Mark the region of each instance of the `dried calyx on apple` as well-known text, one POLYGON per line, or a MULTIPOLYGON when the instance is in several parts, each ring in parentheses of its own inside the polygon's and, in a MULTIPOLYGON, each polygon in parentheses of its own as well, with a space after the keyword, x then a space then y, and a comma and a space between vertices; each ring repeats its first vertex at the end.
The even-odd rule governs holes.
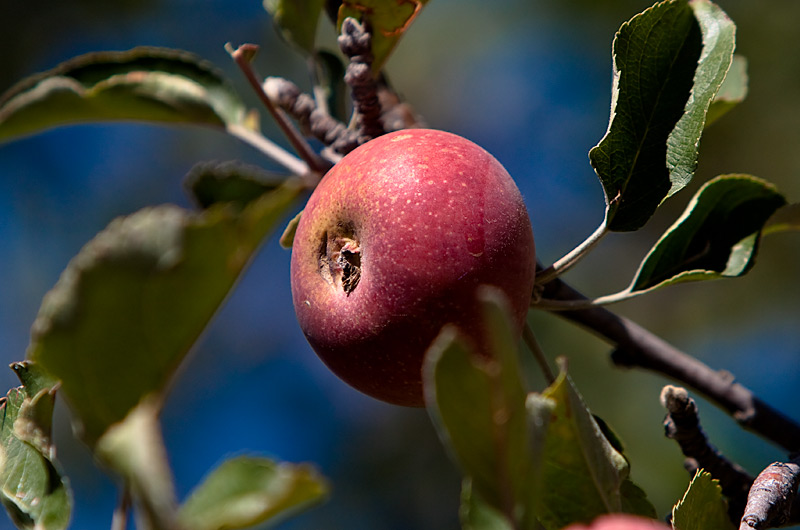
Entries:
POLYGON ((355 237, 354 229, 348 225, 339 225, 333 232, 324 232, 319 252, 319 273, 332 287, 340 289, 349 295, 357 286, 360 278, 361 264, 361 248, 355 237))
POLYGON ((483 354, 488 351, 486 334, 476 295, 477 288, 484 283, 498 287, 508 298, 515 329, 521 333, 529 305, 535 275, 535 249, 530 222, 521 194, 509 174, 497 160, 479 146, 457 135, 435 130, 409 129, 380 136, 349 153, 325 176, 312 195, 300 219, 294 239, 291 264, 291 282, 294 305, 300 326, 312 348, 334 373, 360 391, 387 402, 411 406, 423 406, 421 368, 425 352, 444 324, 455 323, 483 354))

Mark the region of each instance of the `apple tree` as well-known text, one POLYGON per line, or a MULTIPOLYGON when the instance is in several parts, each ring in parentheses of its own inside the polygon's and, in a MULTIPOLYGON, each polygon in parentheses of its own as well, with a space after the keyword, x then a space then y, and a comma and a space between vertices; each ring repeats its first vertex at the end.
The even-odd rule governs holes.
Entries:
MULTIPOLYGON (((543 247, 562 235, 540 234, 530 202, 498 159, 465 137, 439 130, 402 91, 403 79, 390 76, 392 54, 415 36, 409 30, 439 5, 422 0, 265 0, 263 6, 291 55, 304 63, 311 83, 257 72, 258 44, 221 42, 247 95, 215 66, 187 50, 148 46, 84 54, 14 84, 0 98, 0 142, 8 143, 56 128, 91 122, 142 122, 215 130, 264 157, 264 167, 239 161, 198 163, 183 181, 191 205, 159 204, 117 217, 83 245, 42 300, 23 359, 10 365, 21 384, 3 397, 0 436, 0 499, 16 527, 55 530, 69 527, 74 493, 57 455, 53 427, 63 397, 75 435, 120 488, 111 528, 124 529, 132 516, 140 528, 220 530, 275 523, 324 502, 338 487, 314 466, 248 453, 227 457, 180 499, 163 434, 162 415, 187 359, 264 247, 282 245, 298 323, 311 348, 344 383, 391 406, 418 407, 452 465, 461 499, 440 508, 456 515, 464 529, 690 529, 769 528, 800 523, 800 507, 793 504, 800 474, 800 423, 725 372, 682 350, 608 305, 689 290, 676 284, 742 277, 752 270, 763 241, 800 228, 800 209, 770 181, 735 168, 699 181, 702 138, 711 124, 719 130, 748 93, 748 60, 736 51, 736 24, 711 0, 663 0, 634 14, 610 37, 611 47, 610 117, 588 157, 605 201, 598 204, 598 226, 562 257, 543 247), (613 366, 662 378, 660 397, 617 388, 631 403, 657 398, 667 415, 637 429, 665 432, 682 454, 667 465, 689 471, 665 511, 633 472, 646 448, 622 441, 636 436, 603 420, 573 374, 584 360, 550 338, 549 325, 588 331, 610 348, 613 366), (749 471, 716 448, 699 421, 699 405, 715 405, 745 430, 777 447, 782 457, 749 471), (609 288, 588 257, 625 232, 647 233, 662 213, 670 218, 638 257, 615 256, 614 262, 633 264, 627 288, 590 297, 578 289, 579 280, 594 277, 592 287, 609 288), (322 25, 336 34, 335 51, 320 43, 322 25), (675 195, 685 198, 682 211, 674 209, 675 195)), ((225 414, 253 422, 232 396, 225 414)), ((514 99, 515 94, 492 93, 490 97, 514 99)))

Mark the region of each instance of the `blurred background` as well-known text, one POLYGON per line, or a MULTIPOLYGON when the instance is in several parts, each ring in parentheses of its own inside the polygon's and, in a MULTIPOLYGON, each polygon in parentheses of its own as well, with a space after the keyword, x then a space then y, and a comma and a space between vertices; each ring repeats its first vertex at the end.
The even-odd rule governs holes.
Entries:
MULTIPOLYGON (((333 483, 327 503, 285 523, 280 528, 357 529, 457 528, 459 476, 438 442, 426 412, 381 404, 345 386, 316 359, 294 322, 288 279, 289 253, 270 239, 184 367, 163 415, 164 432, 181 498, 223 457, 250 451, 294 462, 313 462, 333 483)), ((586 155, 606 131, 610 98, 612 37, 621 23, 650 5, 646 0, 434 0, 428 5, 387 65, 393 83, 431 126, 464 135, 491 151, 516 179, 526 199, 534 226, 539 259, 548 264, 581 242, 603 220, 603 194, 586 155)), ((180 181, 196 161, 238 159, 272 168, 269 160, 233 139, 208 130, 121 124, 68 127, 0 146, 0 359, 6 364, 23 358, 39 303, 72 256, 113 218, 152 204, 170 202, 189 206, 180 181)), ((738 26, 738 52, 749 58, 750 94, 746 102, 708 130, 702 141, 699 172, 691 188, 670 200, 640 233, 611 235, 567 280, 594 297, 624 289, 645 254, 703 181, 720 173, 747 172, 775 182, 792 202, 800 201, 800 40, 800 3, 792 0, 719 0, 738 26)), ((225 42, 261 44, 256 64, 261 74, 289 77, 308 89, 304 59, 278 38, 259 0, 74 0, 70 2, 3 2, 0 6, 0 93, 18 80, 81 53, 146 44, 188 49, 216 63, 232 80, 251 107, 259 105, 223 49, 225 42)), ((714 367, 727 369, 769 403, 800 422, 800 343, 797 324, 800 317, 800 235, 775 235, 763 241, 758 265, 746 278, 674 287, 614 308, 714 367)), ((568 356, 573 377, 593 411, 612 425, 625 442, 634 480, 646 490, 662 516, 667 513, 689 483, 677 445, 663 437, 658 393, 667 380, 649 373, 613 368, 605 344, 549 315, 531 313, 530 320, 549 357, 568 356)), ((55 422, 59 457, 71 480, 76 500, 73 529, 108 528, 116 497, 113 481, 94 467, 89 452, 72 437, 66 407, 59 406, 55 422)), ((775 447, 742 430, 722 412, 700 399, 702 422, 715 445, 754 474, 785 454, 775 447)), ((321 22, 320 40, 332 48, 335 37, 331 24, 321 22)), ((11 371, 0 371, 0 388, 18 384, 11 371)), ((267 135, 280 139, 274 127, 264 119, 267 135)), ((2 516, 0 528, 12 527, 2 516)))

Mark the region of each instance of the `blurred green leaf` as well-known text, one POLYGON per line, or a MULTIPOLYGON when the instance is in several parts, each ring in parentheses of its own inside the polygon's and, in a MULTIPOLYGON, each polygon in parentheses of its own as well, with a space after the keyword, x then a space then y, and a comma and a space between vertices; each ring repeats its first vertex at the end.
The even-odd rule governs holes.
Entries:
POLYGON ((146 397, 131 410, 123 420, 110 426, 98 439, 95 448, 95 454, 104 465, 115 471, 124 478, 127 489, 131 495, 138 519, 143 522, 142 527, 154 530, 172 530, 176 529, 177 511, 177 502, 174 485, 158 418, 160 407, 160 396, 151 395, 146 397))
POLYGON ((541 448, 532 445, 528 415, 525 406, 526 394, 520 374, 519 352, 511 330, 502 294, 491 287, 480 290, 480 297, 491 338, 493 357, 487 358, 475 355, 455 327, 446 325, 427 353, 423 371, 425 397, 429 412, 440 437, 471 482, 472 491, 490 507, 507 517, 516 519, 516 527, 535 528, 534 498, 538 475, 537 471, 541 448))
POLYGON ((672 526, 674 530, 734 530, 734 526, 729 519, 727 511, 727 504, 722 495, 722 490, 718 480, 712 478, 711 474, 702 470, 698 470, 683 497, 672 509, 672 526))
POLYGON ((459 515, 462 530, 514 530, 508 519, 484 502, 473 492, 471 479, 465 478, 462 483, 461 500, 459 515))
POLYGON ((770 218, 766 224, 762 233, 765 235, 787 231, 795 231, 800 230, 800 203, 792 203, 780 207, 770 218))
POLYGON ((231 530, 248 527, 265 522, 275 523, 290 515, 321 502, 328 495, 328 484, 310 465, 279 464, 267 459, 247 456, 240 456, 225 461, 216 469, 193 491, 180 509, 179 520, 183 527, 195 530, 231 530))
POLYGON ((351 17, 363 22, 368 21, 372 34, 373 72, 376 76, 383 67, 402 36, 405 34, 428 0, 354 0, 343 2, 339 9, 337 29, 341 30, 344 18, 351 17))
POLYGON ((184 186, 196 204, 204 209, 219 203, 233 203, 239 208, 243 208, 266 193, 277 188, 285 178, 264 170, 257 166, 247 164, 237 161, 230 161, 222 162, 213 161, 197 163, 184 178, 184 186))
POLYGON ((541 522, 546 529, 558 529, 575 522, 589 522, 600 514, 626 511, 639 515, 655 517, 655 509, 645 498, 643 492, 628 479, 629 465, 626 459, 607 439, 575 388, 562 362, 559 378, 539 397, 554 404, 545 441, 542 492, 537 511, 541 522))
POLYGON ((0 142, 40 132, 47 129, 68 124, 115 120, 141 120, 166 123, 186 123, 224 128, 245 123, 245 105, 221 74, 204 61, 185 51, 148 47, 139 47, 127 51, 91 53, 74 58, 49 71, 24 79, 0 97, 0 142))
POLYGON ((264 7, 271 16, 286 40, 298 46, 307 53, 313 53, 318 23, 325 0, 263 0, 264 7))
POLYGON ((221 304, 262 241, 286 212, 302 188, 293 180, 251 202, 242 212, 223 203, 200 213, 193 213, 171 205, 148 208, 114 221, 83 248, 67 267, 56 285, 46 296, 33 327, 28 357, 61 381, 61 389, 74 414, 74 420, 85 441, 91 445, 112 425, 122 420, 146 395, 163 392, 184 357, 221 304))
POLYGON ((613 42, 614 78, 611 117, 608 130, 599 144, 590 151, 590 160, 603 185, 607 203, 606 222, 608 229, 614 231, 633 231, 644 225, 664 199, 684 187, 694 174, 697 161, 697 145, 704 126, 706 113, 725 76, 732 59, 735 28, 726 15, 708 0, 666 0, 653 6, 621 26, 613 42))
POLYGON ((738 55, 734 55, 730 68, 719 90, 711 104, 707 113, 705 126, 707 127, 745 99, 747 95, 749 80, 747 72, 747 59, 738 55))
POLYGON ((752 267, 756 256, 761 230, 770 217, 782 206, 786 204, 784 197, 770 183, 749 175, 723 175, 709 181, 695 195, 680 218, 665 233, 647 255, 629 289, 630 293, 658 288, 678 282, 741 276, 752 267))
POLYGON ((291 219, 285 228, 279 240, 281 246, 286 249, 290 249, 293 245, 293 243, 298 225, 303 212, 302 209, 295 217, 291 219))
POLYGON ((24 385, 10 390, 0 406, 3 419, 0 431, 0 500, 17 528, 35 530, 60 530, 68 527, 72 501, 67 479, 60 472, 51 438, 51 422, 57 384, 31 362, 14 363, 12 367, 24 385))

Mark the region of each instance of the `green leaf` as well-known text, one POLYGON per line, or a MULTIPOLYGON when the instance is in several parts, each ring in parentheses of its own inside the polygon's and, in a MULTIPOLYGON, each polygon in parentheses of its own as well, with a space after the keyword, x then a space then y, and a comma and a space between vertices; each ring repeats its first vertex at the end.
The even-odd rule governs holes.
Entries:
POLYGON ((672 509, 672 525, 675 530, 731 530, 735 528, 728 517, 727 504, 722 495, 722 490, 718 480, 712 478, 711 474, 702 470, 698 470, 683 497, 672 509))
POLYGON ((419 14, 428 0, 355 0, 343 2, 339 10, 337 27, 340 31, 344 18, 351 17, 363 22, 367 21, 372 32, 373 73, 377 75, 383 67, 399 41, 419 14))
POLYGON ((461 503, 459 511, 459 517, 461 524, 462 530, 512 530, 513 528, 507 518, 480 499, 473 491, 471 480, 467 478, 462 481, 461 503))
POLYGON ((795 231, 800 230, 800 203, 794 203, 782 206, 772 215, 766 224, 762 233, 764 235, 789 231, 795 231))
POLYGON ((271 16, 286 40, 298 46, 307 53, 313 53, 318 22, 325 0, 264 0, 263 6, 271 16))
POLYGON ((491 508, 509 518, 516 518, 518 527, 534 528, 533 501, 537 484, 537 462, 542 448, 532 445, 531 427, 525 406, 526 394, 520 374, 519 353, 510 326, 502 294, 492 288, 481 288, 480 296, 488 328, 491 332, 492 358, 477 357, 454 326, 445 326, 428 351, 423 369, 424 391, 429 413, 440 437, 471 482, 472 490, 491 508))
POLYGON ((0 406, 3 420, 0 429, 0 500, 17 527, 22 529, 59 530, 67 528, 70 516, 72 500, 67 478, 61 475, 55 456, 55 449, 51 439, 51 421, 57 386, 50 377, 31 362, 14 363, 12 367, 24 385, 10 390, 0 406))
POLYGON ((658 288, 679 282, 741 276, 754 265, 761 230, 770 217, 787 201, 770 183, 749 175, 723 175, 709 181, 695 195, 680 218, 665 233, 647 255, 629 289, 630 293, 658 288))
POLYGON ((561 371, 556 381, 537 400, 549 400, 553 407, 546 437, 544 456, 542 493, 537 510, 542 524, 549 529, 558 529, 575 522, 589 522, 602 513, 626 512, 655 518, 655 510, 645 497, 642 491, 629 480, 629 465, 626 459, 608 440, 572 383, 562 362, 561 371))
POLYGON ((91 53, 74 58, 49 71, 24 79, 0 97, 0 142, 40 132, 53 127, 79 123, 118 120, 140 120, 165 123, 185 123, 223 128, 245 124, 245 107, 239 97, 220 73, 194 55, 184 51, 149 47, 138 47, 128 51, 91 53))
POLYGON ((738 55, 734 55, 732 63, 727 75, 713 101, 707 113, 705 126, 707 127, 745 99, 747 95, 749 80, 747 72, 747 59, 738 55))
POLYGON ((339 56, 321 49, 314 54, 314 84, 315 88, 322 91, 323 100, 326 105, 328 114, 342 122, 346 122, 348 118, 347 106, 348 102, 347 86, 344 80, 346 68, 339 56))
POLYGON ((611 231, 633 231, 644 225, 664 199, 682 189, 693 176, 697 161, 697 145, 705 123, 706 113, 724 78, 732 59, 735 27, 723 12, 706 0, 666 0, 655 5, 621 26, 613 42, 614 77, 611 116, 608 130, 599 144, 590 151, 590 160, 602 183, 606 198, 606 225, 611 231))
POLYGON ((46 296, 33 327, 28 356, 60 381, 62 391, 72 410, 77 429, 91 446, 112 425, 122 420, 146 395, 163 393, 182 360, 226 297, 261 242, 283 216, 302 189, 297 182, 292 179, 273 192, 263 195, 240 212, 225 203, 199 213, 193 213, 171 205, 149 208, 113 222, 84 247, 70 263, 55 286, 46 296))
POLYGON ((277 188, 284 178, 264 170, 259 167, 235 161, 219 162, 201 162, 195 165, 186 176, 184 180, 184 185, 196 204, 204 209, 219 203, 233 203, 239 208, 243 208, 266 193, 277 188))
POLYGON ((702 32, 702 52, 698 61, 690 95, 682 116, 667 139, 667 164, 671 186, 667 196, 671 196, 687 186, 694 175, 697 166, 698 148, 701 136, 706 123, 706 115, 722 84, 726 77, 732 62, 735 45, 735 26, 728 16, 717 6, 708 0, 692 0, 690 4, 702 32))
POLYGON ((144 522, 143 527, 155 530, 170 530, 176 528, 177 502, 174 485, 158 418, 161 403, 157 396, 152 395, 146 397, 130 411, 124 419, 110 426, 98 439, 95 448, 95 455, 107 467, 117 472, 124 478, 127 490, 131 493, 138 519, 144 522))
POLYGON ((248 456, 239 456, 224 462, 207 477, 190 495, 180 509, 179 520, 183 527, 198 530, 232 530, 247 527, 265 522, 275 523, 290 515, 319 503, 328 496, 328 484, 311 466, 276 463, 267 459, 248 456))

